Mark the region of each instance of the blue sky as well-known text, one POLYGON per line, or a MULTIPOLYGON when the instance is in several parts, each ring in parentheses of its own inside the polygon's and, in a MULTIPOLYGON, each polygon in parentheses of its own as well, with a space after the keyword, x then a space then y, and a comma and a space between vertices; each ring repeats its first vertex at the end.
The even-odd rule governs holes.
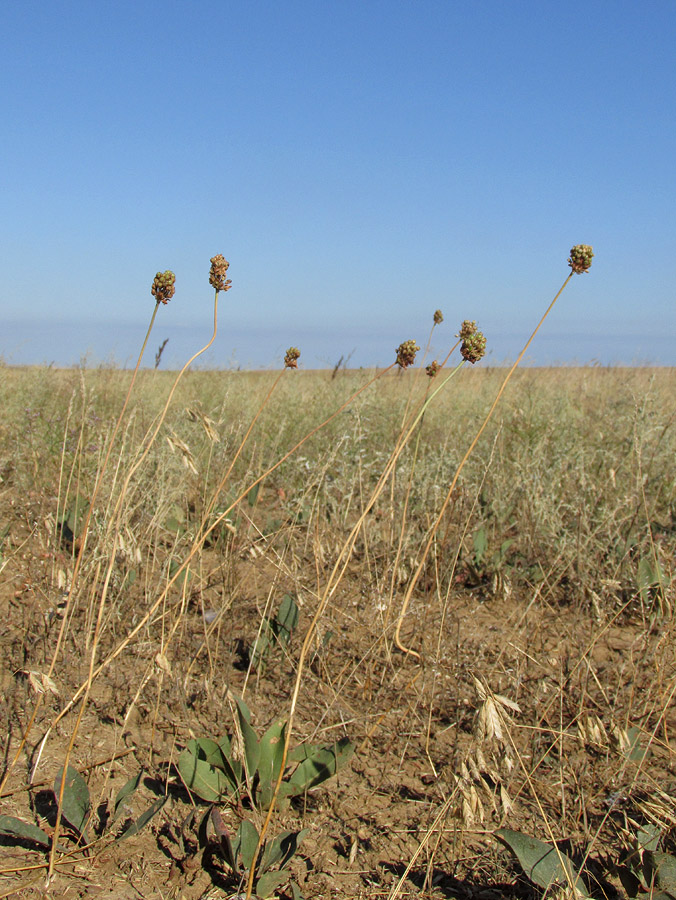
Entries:
POLYGON ((0 97, 4 124, 0 152, 0 355, 9 363, 115 360, 124 365, 135 359, 154 305, 149 286, 157 269, 176 272, 176 296, 159 314, 148 356, 168 336, 167 364, 178 364, 210 335, 213 294, 208 284, 209 257, 220 251, 231 261, 232 290, 220 300, 220 334, 206 361, 213 365, 276 365, 286 346, 299 345, 306 367, 330 365, 351 352, 353 365, 389 364, 400 340, 426 342, 434 309, 441 308, 446 319, 434 336, 434 351, 444 352, 463 318, 476 319, 486 334, 492 362, 513 358, 566 276, 568 251, 574 243, 592 243, 596 255, 590 274, 573 278, 528 356, 532 362, 657 362, 676 366, 676 188, 675 3, 610 0, 569 7, 547 0, 460 2, 453 0, 295 0, 268 2, 11 2, 0 11, 0 97))

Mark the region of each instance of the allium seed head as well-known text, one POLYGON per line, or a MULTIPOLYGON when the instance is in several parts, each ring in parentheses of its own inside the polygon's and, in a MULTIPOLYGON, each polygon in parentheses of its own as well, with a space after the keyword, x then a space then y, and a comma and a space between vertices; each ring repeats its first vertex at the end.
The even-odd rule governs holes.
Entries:
POLYGON ((486 347, 486 338, 480 330, 475 330, 464 339, 461 348, 461 354, 463 358, 473 364, 479 361, 485 355, 486 347))
POLYGON ((210 259, 211 265, 209 279, 209 283, 214 287, 217 292, 230 290, 231 286, 231 281, 226 276, 229 266, 229 262, 224 258, 222 254, 219 254, 210 259))
POLYGON ((434 325, 442 324, 443 320, 443 316, 442 311, 438 309, 434 312, 433 319, 434 325))
POLYGON ((593 255, 592 247, 588 245, 576 245, 571 249, 568 263, 574 273, 581 274, 588 271, 591 265, 593 255))
POLYGON ((297 361, 301 354, 300 350, 295 347, 290 347, 286 352, 284 362, 286 368, 290 368, 297 369, 298 366, 297 361))
POLYGON ((168 270, 163 273, 159 272, 155 276, 151 289, 151 293, 156 299, 157 303, 161 302, 166 305, 170 299, 174 296, 175 290, 175 274, 168 270))
POLYGON ((437 360, 435 360, 426 367, 426 373, 430 378, 434 378, 439 370, 440 369, 440 365, 437 360))
POLYGON ((414 340, 408 340, 399 345, 396 349, 396 361, 399 366, 404 369, 412 365, 415 361, 415 357, 420 348, 414 340))

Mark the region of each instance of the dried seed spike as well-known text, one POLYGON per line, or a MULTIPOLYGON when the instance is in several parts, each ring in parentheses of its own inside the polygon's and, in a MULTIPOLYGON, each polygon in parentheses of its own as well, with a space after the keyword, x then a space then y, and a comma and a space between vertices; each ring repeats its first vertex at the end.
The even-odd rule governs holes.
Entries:
POLYGON ((175 274, 168 270, 163 273, 157 272, 151 288, 151 293, 156 299, 157 303, 161 302, 166 305, 170 299, 174 296, 175 290, 175 274))
POLYGON ((407 340, 409 341, 402 342, 396 350, 396 363, 403 369, 407 368, 415 363, 415 357, 420 348, 414 340, 407 340))
POLYGON ((300 350, 295 347, 290 347, 286 352, 284 360, 285 366, 286 368, 290 368, 297 369, 298 367, 297 361, 301 354, 300 350))
POLYGON ((475 330, 473 333, 465 338, 461 346, 461 354, 465 360, 474 364, 484 357, 486 348, 486 339, 482 332, 475 330))
POLYGON ((211 265, 209 279, 209 283, 214 287, 217 292, 230 290, 231 286, 231 280, 227 279, 226 275, 229 267, 229 263, 222 254, 218 254, 210 259, 211 265))
POLYGON ((573 247, 570 252, 568 263, 574 273, 579 274, 587 272, 591 266, 591 262, 594 255, 592 246, 580 244, 573 247))

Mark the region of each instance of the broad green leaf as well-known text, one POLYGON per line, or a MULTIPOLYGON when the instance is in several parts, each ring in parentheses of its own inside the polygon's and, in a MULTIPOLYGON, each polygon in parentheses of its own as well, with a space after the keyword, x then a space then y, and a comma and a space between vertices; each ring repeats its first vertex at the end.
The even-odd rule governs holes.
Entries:
POLYGON ((238 709, 238 715, 240 727, 244 741, 244 751, 246 768, 247 774, 249 779, 253 779, 257 769, 260 757, 260 748, 256 734, 250 723, 250 712, 244 701, 235 697, 238 709))
POLYGON ((617 868, 617 873, 623 887, 628 897, 634 900, 640 893, 645 890, 640 880, 630 866, 626 865, 619 865, 617 868))
POLYGON ((44 831, 35 825, 21 820, 12 816, 4 815, 0 817, 0 834, 5 836, 14 837, 18 839, 27 840, 36 843, 41 846, 50 847, 50 839, 44 831))
POLYGON ((257 501, 258 496, 261 485, 261 481, 250 489, 245 496, 250 507, 254 507, 257 501))
POLYGON ((284 647, 289 643, 293 629, 297 626, 299 618, 299 611, 298 606, 295 600, 290 594, 286 594, 282 600, 276 617, 275 630, 277 638, 284 647))
POLYGON ((289 784, 293 787, 296 793, 301 793, 317 786, 336 774, 336 772, 346 764, 354 751, 354 746, 347 738, 343 738, 332 745, 318 749, 301 762, 289 780, 289 784))
POLYGON ((643 855, 646 884, 653 886, 661 892, 665 892, 676 898, 676 858, 670 854, 656 851, 646 851, 643 855))
POLYGON ((126 829, 120 834, 117 840, 123 840, 138 833, 162 808, 169 799, 165 796, 160 797, 126 829))
POLYGON ((285 831, 281 833, 267 846, 265 851, 262 856, 260 869, 263 873, 274 866, 278 865, 283 869, 295 854, 309 830, 306 828, 297 832, 285 831))
POLYGON ((644 850, 657 851, 662 834, 662 830, 657 826, 651 823, 647 823, 637 830, 637 842, 640 849, 644 850))
POLYGON ((641 730, 635 726, 633 726, 628 729, 627 734, 629 741, 629 746, 625 752, 626 757, 633 762, 640 763, 644 758, 647 752, 647 750, 642 747, 640 742, 641 734, 641 730))
POLYGON ((251 653, 251 663, 257 670, 261 665, 270 648, 270 640, 269 636, 270 630, 270 625, 266 619, 262 626, 261 630, 254 643, 251 653))
POLYGON ((79 537, 90 508, 88 499, 81 494, 77 494, 66 514, 66 523, 74 537, 79 537))
POLYGON ((259 838, 258 831, 250 820, 243 819, 238 830, 238 835, 237 848, 244 864, 247 869, 250 869, 259 838))
POLYGON ((536 884, 546 890, 554 883, 573 886, 582 896, 587 896, 585 885, 577 873, 571 860, 554 846, 544 843, 533 837, 502 827, 495 832, 495 836, 507 846, 516 856, 527 877, 536 884))
POLYGON ((322 748, 322 746, 318 744, 312 744, 304 742, 289 751, 287 758, 287 762, 301 762, 319 752, 322 748))
POLYGON ((485 529, 482 525, 474 535, 473 539, 474 559, 476 564, 480 566, 487 548, 488 542, 485 529))
POLYGON ((167 516, 164 521, 163 526, 166 530, 180 534, 186 531, 186 517, 183 508, 177 504, 171 505, 171 507, 167 516))
MULTIPOLYGON (((88 788, 86 783, 80 774, 75 768, 68 766, 66 772, 61 811, 64 818, 80 835, 84 836, 85 828, 90 813, 90 800, 88 788)), ((63 774, 62 769, 55 782, 54 789, 55 797, 58 803, 63 774)))
POLYGON ((222 769, 215 767, 199 757, 195 741, 191 741, 179 756, 177 763, 178 770, 187 788, 202 799, 208 802, 216 802, 233 793, 233 788, 230 780, 222 769))
POLYGON ((205 760, 208 764, 222 770, 231 782, 233 788, 238 789, 242 783, 241 772, 241 766, 237 761, 229 759, 230 747, 230 741, 227 737, 218 742, 208 738, 201 738, 196 740, 198 757, 205 760))
POLYGON ((273 871, 262 874, 256 883, 255 892, 257 896, 264 899, 268 897, 278 888, 289 879, 289 873, 282 871, 273 871))
POLYGON ((89 503, 86 497, 78 493, 72 500, 59 525, 60 534, 64 541, 71 543, 80 536, 85 521, 89 512, 89 503))
POLYGON ((644 601, 648 599, 649 593, 651 588, 662 585, 664 581, 664 576, 659 562, 647 557, 642 557, 639 562, 637 576, 637 584, 642 597, 644 601))
POLYGON ((125 575, 125 576, 120 587, 121 591, 125 590, 129 588, 135 583, 137 575, 135 568, 130 568, 125 575))
POLYGON ((285 720, 279 719, 270 726, 260 740, 260 755, 258 767, 261 796, 260 802, 263 807, 269 806, 270 799, 263 796, 271 791, 272 786, 276 783, 280 771, 283 755, 285 735, 285 720))
POLYGON ((305 900, 305 899, 297 884, 291 880, 290 885, 292 892, 292 896, 293 900, 305 900))
POLYGON ((138 774, 127 781, 125 785, 121 788, 116 797, 114 804, 114 809, 112 819, 111 821, 115 821, 123 808, 124 801, 136 791, 141 781, 143 770, 141 770, 138 774))
POLYGON ((261 856, 260 867, 260 872, 265 872, 273 866, 277 865, 284 855, 283 844, 294 832, 288 831, 283 831, 278 835, 266 846, 265 851, 261 856))

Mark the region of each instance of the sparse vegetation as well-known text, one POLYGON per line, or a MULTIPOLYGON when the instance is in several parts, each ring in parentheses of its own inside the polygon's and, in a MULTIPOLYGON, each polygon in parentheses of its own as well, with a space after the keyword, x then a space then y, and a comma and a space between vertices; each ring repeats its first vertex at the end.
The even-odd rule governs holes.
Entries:
MULTIPOLYGON (((104 878, 152 897, 271 896, 298 897, 521 897, 553 891, 614 898, 674 893, 671 871, 676 845, 674 562, 676 554, 675 371, 589 368, 504 370, 477 366, 487 342, 470 319, 447 341, 463 358, 430 363, 412 338, 395 349, 398 370, 302 372, 300 350, 290 347, 280 373, 123 371, 2 368, 0 443, 0 603, 4 660, 0 701, 5 723, 0 792, 0 896, 85 895, 104 878), (149 798, 133 814, 129 803, 138 790, 149 798)), ((156 311, 174 295, 174 273, 162 272, 153 283, 156 311)), ((225 259, 215 256, 209 278, 216 295, 230 288, 225 259)), ((571 276, 590 268, 592 249, 582 244, 570 252, 571 276)), ((437 309, 433 328, 446 327, 437 309)))

